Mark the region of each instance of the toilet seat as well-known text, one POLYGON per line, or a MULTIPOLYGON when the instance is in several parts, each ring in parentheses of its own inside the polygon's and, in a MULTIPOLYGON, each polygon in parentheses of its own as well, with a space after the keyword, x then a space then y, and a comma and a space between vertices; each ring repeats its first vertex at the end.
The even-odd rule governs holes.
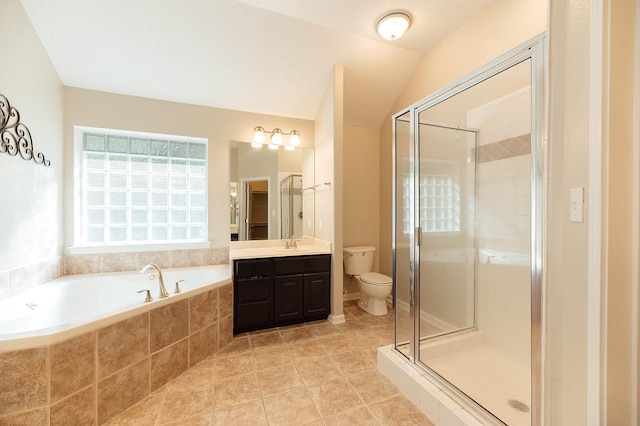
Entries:
POLYGON ((392 284, 392 279, 385 275, 375 272, 368 272, 360 275, 360 280, 365 283, 372 285, 378 285, 383 286, 392 284))

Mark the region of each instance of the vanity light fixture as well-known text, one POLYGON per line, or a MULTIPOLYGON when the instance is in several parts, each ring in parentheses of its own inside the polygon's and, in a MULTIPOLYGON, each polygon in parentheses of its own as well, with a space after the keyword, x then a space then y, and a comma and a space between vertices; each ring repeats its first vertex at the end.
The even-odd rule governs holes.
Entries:
POLYGON ((380 36, 387 40, 396 40, 403 36, 411 24, 411 15, 405 11, 393 11, 386 14, 379 19, 376 24, 376 30, 380 36))
POLYGON ((285 134, 280 128, 275 128, 271 131, 266 130, 261 126, 256 126, 254 129, 254 133, 252 145, 253 147, 258 148, 262 147, 266 142, 265 134, 267 133, 271 134, 270 140, 267 146, 271 149, 278 149, 280 145, 283 145, 283 136, 290 136, 288 143, 284 148, 288 150, 293 150, 295 147, 300 145, 300 134, 297 130, 293 130, 285 134))

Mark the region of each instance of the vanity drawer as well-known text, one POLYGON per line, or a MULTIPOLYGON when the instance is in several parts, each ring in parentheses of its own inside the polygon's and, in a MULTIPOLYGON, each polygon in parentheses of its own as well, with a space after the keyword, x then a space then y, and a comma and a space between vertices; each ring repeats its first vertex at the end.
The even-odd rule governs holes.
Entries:
POLYGON ((263 300, 271 300, 271 278, 267 277, 266 278, 246 279, 239 279, 236 281, 235 296, 238 303, 250 301, 263 300))
POLYGON ((236 260, 234 264, 234 273, 236 277, 246 277, 267 276, 271 276, 271 259, 250 259, 236 260))
POLYGON ((328 272, 331 268, 331 255, 327 254, 328 255, 309 255, 274 258, 274 275, 287 275, 302 274, 322 272, 328 272))

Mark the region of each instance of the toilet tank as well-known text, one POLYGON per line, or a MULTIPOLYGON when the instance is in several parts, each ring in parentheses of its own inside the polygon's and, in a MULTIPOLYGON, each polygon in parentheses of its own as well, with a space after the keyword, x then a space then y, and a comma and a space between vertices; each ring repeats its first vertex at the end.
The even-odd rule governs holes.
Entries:
POLYGON ((356 247, 345 247, 343 250, 344 272, 347 275, 360 275, 367 272, 371 272, 373 268, 373 262, 375 247, 371 246, 360 246, 356 247))

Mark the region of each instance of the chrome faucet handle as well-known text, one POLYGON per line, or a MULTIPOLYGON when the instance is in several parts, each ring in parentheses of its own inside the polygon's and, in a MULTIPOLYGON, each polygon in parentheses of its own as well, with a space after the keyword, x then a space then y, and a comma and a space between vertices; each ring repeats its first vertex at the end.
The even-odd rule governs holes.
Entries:
POLYGON ((181 290, 179 286, 180 283, 186 281, 183 279, 176 281, 175 286, 174 293, 176 294, 181 292, 181 290))
POLYGON ((146 292, 145 304, 146 303, 153 301, 153 298, 151 297, 150 290, 148 289, 143 289, 145 290, 141 290, 137 291, 137 293, 141 293, 146 292))
POLYGON ((285 249, 289 249, 290 248, 289 243, 289 241, 287 240, 285 240, 285 249))

